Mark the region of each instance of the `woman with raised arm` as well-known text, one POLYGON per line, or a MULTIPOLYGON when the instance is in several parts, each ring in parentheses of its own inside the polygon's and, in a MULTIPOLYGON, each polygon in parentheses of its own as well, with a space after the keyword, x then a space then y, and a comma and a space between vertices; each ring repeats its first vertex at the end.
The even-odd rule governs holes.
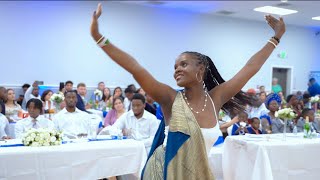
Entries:
POLYGON ((114 61, 131 74, 144 90, 148 94, 157 102, 161 105, 165 120, 160 125, 154 140, 146 165, 142 174, 142 178, 146 180, 175 179, 214 179, 208 164, 207 154, 217 138, 221 135, 218 125, 218 113, 221 108, 226 111, 230 111, 233 108, 244 110, 244 105, 251 99, 244 93, 241 90, 251 77, 256 74, 276 47, 285 31, 285 25, 282 18, 279 20, 271 16, 266 16, 267 23, 271 26, 275 33, 274 37, 270 38, 264 47, 251 57, 245 66, 231 79, 225 82, 218 72, 213 62, 208 56, 195 52, 184 52, 178 56, 175 62, 174 69, 175 69, 174 76, 178 86, 185 88, 178 92, 169 86, 158 81, 131 56, 114 45, 105 37, 99 33, 98 24, 98 19, 101 14, 101 4, 99 4, 97 10, 92 15, 91 34, 93 38, 106 54, 114 61))

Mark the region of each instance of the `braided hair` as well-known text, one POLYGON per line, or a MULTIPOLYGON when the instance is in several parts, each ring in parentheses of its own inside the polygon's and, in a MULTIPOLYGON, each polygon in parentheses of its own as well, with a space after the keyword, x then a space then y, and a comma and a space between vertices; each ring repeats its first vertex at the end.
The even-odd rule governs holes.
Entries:
MULTIPOLYGON (((198 64, 202 64, 205 66, 204 79, 203 77, 204 81, 205 88, 206 88, 208 92, 217 86, 225 82, 226 81, 222 78, 213 62, 210 57, 207 56, 197 52, 188 51, 181 53, 184 54, 189 54, 194 56, 199 60, 198 64)), ((242 112, 240 111, 245 111, 245 107, 247 104, 251 105, 253 101, 253 98, 246 93, 242 91, 240 91, 222 106, 222 110, 228 113, 232 113, 234 109, 235 110, 242 112)))

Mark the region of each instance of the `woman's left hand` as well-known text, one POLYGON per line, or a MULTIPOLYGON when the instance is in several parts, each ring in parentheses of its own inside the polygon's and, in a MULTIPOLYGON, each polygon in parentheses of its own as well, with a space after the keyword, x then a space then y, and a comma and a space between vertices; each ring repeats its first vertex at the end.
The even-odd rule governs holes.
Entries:
POLYGON ((285 24, 282 17, 281 17, 278 19, 277 19, 274 17, 270 15, 266 15, 265 18, 270 27, 274 30, 275 34, 275 36, 276 38, 281 39, 282 35, 285 33, 286 29, 285 24))

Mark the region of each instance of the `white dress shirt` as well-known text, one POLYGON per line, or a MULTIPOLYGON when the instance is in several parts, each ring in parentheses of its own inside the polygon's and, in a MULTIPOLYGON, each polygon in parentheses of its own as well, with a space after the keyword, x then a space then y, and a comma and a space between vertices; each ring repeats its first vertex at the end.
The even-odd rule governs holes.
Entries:
POLYGON ((62 110, 53 117, 53 122, 57 130, 63 131, 63 135, 64 134, 70 137, 77 137, 78 134, 89 134, 90 126, 90 118, 88 114, 88 113, 82 111, 76 108, 74 112, 68 112, 65 107, 63 110, 62 110))
POLYGON ((143 116, 139 119, 137 119, 134 114, 132 110, 130 110, 119 117, 119 119, 111 126, 122 130, 123 129, 127 129, 131 131, 131 134, 134 139, 143 141, 148 152, 152 144, 154 137, 159 125, 160 121, 152 114, 145 110, 144 109, 143 116))
POLYGON ((8 120, 4 115, 0 113, 0 139, 1 139, 6 136, 7 136, 5 128, 6 129, 7 129, 9 124, 8 120))
POLYGON ((123 103, 125 108, 127 112, 131 110, 132 109, 131 104, 131 102, 127 97, 125 98, 123 103))
POLYGON ((29 117, 23 119, 18 121, 15 126, 15 135, 17 139, 21 139, 23 137, 23 133, 24 133, 30 129, 33 128, 37 129, 38 128, 46 128, 50 130, 54 129, 54 125, 52 121, 48 119, 43 117, 44 116, 39 115, 36 119, 33 118, 29 116, 29 117))

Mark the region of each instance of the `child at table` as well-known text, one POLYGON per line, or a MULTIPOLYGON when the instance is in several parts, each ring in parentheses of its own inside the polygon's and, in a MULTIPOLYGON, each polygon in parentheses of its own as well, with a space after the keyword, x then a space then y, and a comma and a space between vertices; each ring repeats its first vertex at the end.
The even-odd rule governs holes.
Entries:
POLYGON ((238 117, 239 122, 235 123, 233 126, 232 131, 232 135, 245 135, 243 134, 248 133, 247 126, 248 128, 248 114, 245 112, 239 112, 238 117))
POLYGON ((262 131, 259 129, 260 125, 260 119, 256 117, 253 117, 251 120, 251 127, 249 127, 247 128, 248 132, 248 133, 253 134, 262 134, 262 131))
POLYGON ((316 119, 315 121, 314 114, 314 110, 313 110, 309 108, 305 108, 305 110, 304 108, 301 114, 302 118, 299 119, 297 123, 297 131, 299 132, 303 132, 304 130, 304 128, 305 120, 307 116, 309 117, 309 121, 311 128, 312 132, 313 131, 319 132, 320 130, 320 126, 318 121, 316 119))

